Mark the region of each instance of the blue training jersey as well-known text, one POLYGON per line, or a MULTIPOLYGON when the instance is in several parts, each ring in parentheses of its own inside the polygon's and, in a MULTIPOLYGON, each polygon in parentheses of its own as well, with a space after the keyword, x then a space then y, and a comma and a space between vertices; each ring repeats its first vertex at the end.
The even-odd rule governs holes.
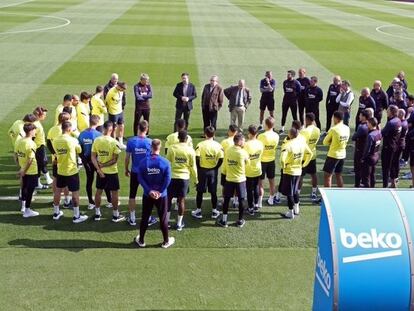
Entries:
POLYGON ((167 188, 170 183, 171 179, 171 166, 168 160, 158 155, 150 155, 142 160, 139 165, 138 174, 138 181, 142 186, 144 190, 144 195, 149 196, 149 192, 153 190, 160 192, 162 197, 167 196, 167 188))
POLYGON ((86 157, 90 157, 91 155, 92 144, 96 138, 102 135, 103 134, 95 129, 89 128, 81 132, 78 138, 80 144, 82 148, 82 154, 86 157))
POLYGON ((137 136, 130 138, 127 143, 126 153, 127 152, 131 154, 132 162, 132 166, 131 171, 135 173, 138 173, 139 167, 140 162, 145 158, 150 155, 151 151, 151 139, 150 139, 146 137, 137 136))

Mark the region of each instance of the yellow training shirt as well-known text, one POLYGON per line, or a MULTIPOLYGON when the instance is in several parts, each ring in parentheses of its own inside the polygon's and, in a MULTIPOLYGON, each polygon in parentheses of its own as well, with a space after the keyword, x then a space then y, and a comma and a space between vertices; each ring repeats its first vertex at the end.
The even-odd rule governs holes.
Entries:
POLYGON ((193 148, 188 146, 187 143, 179 143, 173 145, 168 149, 166 157, 170 162, 171 164, 172 178, 187 180, 190 179, 190 175, 197 184, 198 180, 197 174, 195 156, 195 152, 193 148))
MULTIPOLYGON (((112 160, 114 156, 121 153, 121 149, 120 149, 117 141, 113 138, 109 136, 100 136, 94 140, 92 147, 92 153, 96 153, 98 162, 103 163, 103 164, 112 160)), ((117 163, 115 163, 110 166, 100 168, 104 174, 114 174, 118 173, 117 163)))
POLYGON ((16 120, 12 125, 8 131, 8 134, 11 140, 11 141, 13 148, 14 148, 16 141, 24 137, 25 137, 25 132, 23 131, 23 127, 25 123, 23 120, 16 120))
POLYGON ((323 145, 329 146, 328 156, 335 159, 342 159, 346 158, 346 148, 350 135, 350 131, 349 127, 342 122, 341 122, 336 125, 330 128, 327 135, 323 141, 323 145))
POLYGON ((228 147, 229 149, 229 147, 234 145, 234 137, 229 137, 225 139, 221 142, 221 147, 222 145, 224 151, 225 153, 228 147))
POLYGON ((88 128, 89 128, 89 121, 90 115, 89 117, 90 111, 89 104, 87 103, 79 102, 77 106, 76 105, 77 117, 77 124, 79 132, 81 132, 88 128))
POLYGON ((312 160, 316 159, 316 147, 318 140, 319 142, 320 134, 320 130, 317 126, 313 125, 310 125, 305 128, 301 130, 300 134, 304 136, 306 140, 306 142, 313 154, 312 159, 312 160))
POLYGON ((306 143, 304 143, 304 139, 298 137, 287 141, 283 146, 281 153, 280 160, 281 167, 284 174, 295 176, 300 176, 302 173, 302 167, 306 167, 309 163, 312 158, 312 152, 306 143))
POLYGON ((262 173, 261 164, 261 160, 264 148, 263 143, 256 139, 252 139, 254 140, 249 140, 245 143, 244 148, 244 150, 248 153, 249 157, 249 163, 246 167, 246 177, 256 177, 261 175, 262 173))
MULTIPOLYGON (((178 134, 178 132, 174 132, 167 136, 165 146, 167 149, 174 145, 179 143, 178 134)), ((187 139, 186 143, 189 147, 193 148, 193 144, 191 136, 187 135, 187 139)))
POLYGON ((98 93, 91 98, 91 104, 92 108, 91 115, 96 115, 100 117, 98 125, 99 126, 103 125, 104 121, 105 121, 104 114, 107 114, 108 112, 106 107, 103 101, 99 96, 98 93))
MULTIPOLYGON (((77 114, 76 107, 75 107, 71 105, 69 106, 72 108, 71 113, 71 117, 69 121, 71 122, 72 128, 73 131, 77 131, 77 114)), ((60 113, 62 113, 64 108, 63 104, 61 104, 57 106, 55 114, 55 123, 53 124, 58 125, 59 123, 59 117, 60 113)))
POLYGON ((63 134, 53 139, 52 145, 56 154, 57 162, 57 171, 58 175, 67 176, 71 176, 77 174, 79 170, 77 163, 77 156, 81 151, 81 147, 77 139, 68 134, 63 134))
POLYGON ((238 183, 246 181, 246 167, 249 163, 249 157, 248 153, 244 149, 239 146, 232 145, 234 146, 229 147, 225 153, 224 160, 224 169, 226 177, 226 181, 238 183))
POLYGON ((106 96, 106 100, 105 98, 107 109, 108 109, 108 113, 112 115, 116 115, 122 113, 122 102, 123 92, 118 90, 115 86, 114 87, 110 89, 106 96))
POLYGON ((263 143, 264 147, 264 149, 261 162, 270 162, 275 161, 276 157, 276 149, 279 142, 279 135, 273 131, 273 129, 264 132, 260 134, 259 135, 257 139, 263 143))
POLYGON ((36 144, 37 148, 38 148, 43 145, 46 145, 44 128, 43 127, 40 121, 36 121, 33 123, 36 127, 36 132, 35 136, 34 141, 36 144))
POLYGON ((204 168, 209 169, 213 168, 217 166, 218 161, 224 157, 224 152, 222 146, 217 142, 212 139, 208 139, 201 142, 197 145, 195 151, 196 155, 200 160, 200 167, 204 168))
POLYGON ((36 175, 38 174, 37 163, 35 156, 36 149, 36 145, 34 141, 30 138, 25 137, 18 140, 15 145, 14 152, 16 153, 18 160, 19 165, 21 169, 25 168, 29 160, 32 159, 32 162, 26 172, 27 175, 36 175))

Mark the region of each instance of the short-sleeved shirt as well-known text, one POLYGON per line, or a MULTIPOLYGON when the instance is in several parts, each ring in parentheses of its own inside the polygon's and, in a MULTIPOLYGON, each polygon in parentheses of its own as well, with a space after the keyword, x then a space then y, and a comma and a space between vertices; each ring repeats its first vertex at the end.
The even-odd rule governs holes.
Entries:
POLYGON ((36 121, 33 123, 36 127, 36 132, 35 136, 34 141, 36 144, 37 148, 38 148, 43 145, 46 145, 44 128, 43 127, 40 121, 36 121))
POLYGON ((225 153, 228 147, 229 149, 229 147, 234 145, 234 137, 229 137, 227 138, 222 141, 221 140, 221 145, 223 148, 223 149, 225 153))
POLYGON ((16 120, 10 128, 8 132, 10 138, 12 143, 13 148, 14 147, 17 140, 18 140, 25 136, 25 134, 23 130, 23 127, 25 123, 23 120, 16 120))
POLYGON ((27 164, 30 159, 32 159, 32 162, 26 172, 27 175, 37 175, 38 171, 37 167, 37 163, 35 155, 36 149, 36 145, 34 141, 30 138, 25 137, 18 140, 15 145, 14 151, 17 155, 18 161, 20 168, 24 168, 27 164))
POLYGON ((346 158, 346 148, 350 135, 350 131, 349 127, 342 122, 341 122, 329 129, 327 136, 324 138, 323 143, 325 146, 329 145, 329 148, 327 156, 336 159, 342 159, 346 158))
POLYGON ((192 176, 197 183, 197 174, 195 157, 195 153, 194 149, 190 147, 185 143, 179 143, 174 145, 169 148, 167 154, 167 158, 171 164, 172 178, 188 180, 192 176))
POLYGON ((268 162, 275 161, 276 157, 276 149, 278 145, 279 141, 279 135, 272 130, 267 130, 259 135, 257 139, 263 143, 264 147, 264 149, 261 162, 268 162))
POLYGON ((196 147, 195 151, 196 155, 200 160, 200 167, 208 169, 211 169, 217 166, 219 159, 222 159, 224 156, 224 152, 223 148, 221 144, 211 139, 205 140, 199 143, 196 147))
POLYGON ((123 93, 125 92, 120 91, 114 86, 115 87, 111 88, 107 94, 105 99, 108 111, 108 113, 112 115, 116 115, 122 113, 122 103, 123 93))
POLYGON ((252 140, 250 140, 245 143, 244 148, 248 154, 249 156, 249 160, 250 160, 248 165, 246 165, 246 177, 252 177, 250 178, 261 176, 262 172, 261 160, 264 148, 263 143, 260 141, 256 139, 252 140))
MULTIPOLYGON (((92 146, 92 152, 97 154, 97 160, 101 163, 105 163, 113 159, 113 156, 121 153, 121 149, 120 149, 117 141, 113 138, 109 136, 101 136, 96 138, 92 146)), ((106 167, 102 167, 101 169, 104 174, 114 174, 118 173, 117 163, 115 163, 106 167)))
POLYGON ((131 171, 134 173, 138 173, 139 169, 139 165, 140 163, 143 159, 151 154, 151 142, 152 142, 150 138, 140 136, 136 136, 129 139, 128 139, 126 151, 127 153, 131 154, 132 164, 131 171))
POLYGON ((99 121, 97 125, 99 126, 103 125, 104 121, 104 114, 107 114, 107 109, 105 105, 103 100, 96 94, 91 99, 91 105, 92 109, 91 111, 91 115, 95 115, 99 116, 99 121))
POLYGON ((79 170, 77 163, 77 156, 81 151, 81 147, 77 139, 73 137, 68 134, 63 134, 53 139, 52 145, 56 154, 57 162, 57 171, 58 175, 67 176, 71 176, 77 174, 79 170))
POLYGON ((226 177, 226 181, 238 183, 246 181, 246 166, 249 162, 249 156, 247 152, 239 146, 234 145, 228 148, 225 154, 224 161, 224 169, 226 177))
MULTIPOLYGON (((165 146, 167 149, 174 145, 179 143, 178 134, 178 132, 175 132, 167 136, 165 146)), ((193 144, 191 136, 187 135, 187 142, 186 142, 189 147, 193 148, 193 144)))
POLYGON ((312 160, 316 159, 316 147, 318 140, 319 142, 320 134, 320 130, 317 126, 313 125, 310 125, 300 131, 300 134, 304 136, 306 140, 306 142, 313 154, 312 159, 312 160))
MULTIPOLYGON (((77 130, 77 114, 76 107, 75 107, 71 105, 71 116, 70 121, 72 126, 72 130, 74 131, 77 130)), ((55 125, 58 125, 59 123, 59 117, 60 113, 62 113, 64 108, 63 104, 61 104, 57 106, 55 114, 55 125)))
POLYGON ((76 107, 77 115, 77 123, 79 132, 81 132, 88 128, 89 126, 90 111, 89 104, 86 104, 80 101, 76 107))
POLYGON ((80 144, 82 148, 82 155, 88 158, 91 156, 92 145, 96 138, 102 136, 102 133, 92 128, 87 128, 87 129, 81 132, 78 138, 80 144))

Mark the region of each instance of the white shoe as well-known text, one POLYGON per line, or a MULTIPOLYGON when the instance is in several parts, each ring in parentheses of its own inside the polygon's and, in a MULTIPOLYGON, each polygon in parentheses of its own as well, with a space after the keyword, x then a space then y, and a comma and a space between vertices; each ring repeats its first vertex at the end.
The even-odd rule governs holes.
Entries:
POLYGON ((81 215, 78 217, 73 217, 73 223, 80 223, 85 221, 89 218, 88 217, 87 215, 81 215))
POLYGON ((269 205, 274 205, 274 196, 269 196, 268 200, 267 201, 269 205))
POLYGON ((95 204, 93 204, 89 203, 88 206, 88 210, 93 210, 95 208, 95 204))
POLYGON ((118 144, 120 145, 118 145, 121 150, 126 150, 127 146, 125 144, 121 143, 118 144))
POLYGON ((293 210, 295 215, 299 215, 300 211, 299 203, 295 204, 294 205, 294 206, 293 210))
POLYGON ((285 215, 286 218, 290 219, 294 219, 295 215, 293 211, 294 210, 289 210, 285 215))
POLYGON ((59 220, 63 215, 63 211, 60 210, 58 213, 54 213, 53 216, 53 220, 59 220))
POLYGON ((53 183, 53 179, 51 178, 46 178, 46 184, 48 185, 52 185, 53 183))
POLYGON ((162 242, 161 247, 165 249, 170 247, 171 246, 175 243, 175 238, 173 237, 169 237, 169 239, 167 243, 163 243, 162 242))
MULTIPOLYGON (((107 208, 113 208, 113 204, 110 202, 109 201, 106 205, 107 208)), ((118 206, 122 205, 121 204, 120 200, 119 202, 118 200, 118 206)))
POLYGON ((39 215, 39 212, 34 211, 29 208, 28 210, 27 208, 23 214, 23 216, 24 218, 35 217, 39 215))
POLYGON ((147 245, 144 243, 140 243, 139 240, 139 235, 137 235, 135 239, 134 237, 134 242, 141 248, 143 248, 147 245))

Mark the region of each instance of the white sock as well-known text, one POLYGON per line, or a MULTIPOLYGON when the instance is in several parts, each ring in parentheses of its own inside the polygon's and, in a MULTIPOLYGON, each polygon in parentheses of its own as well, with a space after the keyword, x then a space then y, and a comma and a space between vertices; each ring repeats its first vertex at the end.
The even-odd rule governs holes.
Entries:
POLYGON ((74 215, 75 218, 79 218, 80 214, 79 210, 79 206, 75 207, 73 207, 73 211, 74 215))
POLYGON ((262 206, 263 196, 259 196, 258 203, 257 205, 259 205, 257 206, 261 208, 262 206))
POLYGON ((60 205, 54 205, 53 208, 54 208, 54 212, 55 214, 59 214, 60 209, 59 206, 60 205))
POLYGON ((134 210, 130 212, 130 220, 133 222, 135 222, 136 217, 135 216, 135 210, 134 210))
POLYGON ((177 225, 180 226, 182 225, 183 216, 178 216, 177 219, 177 225))
POLYGON ((167 212, 167 222, 170 220, 170 216, 171 212, 167 212))
POLYGON ((48 179, 48 182, 51 178, 49 172, 48 172, 45 174, 44 175, 47 181, 48 179))
POLYGON ((119 217, 119 210, 113 210, 113 216, 118 217, 119 217))
POLYGON ((274 198, 279 199, 280 199, 280 194, 278 191, 275 196, 274 194, 274 198))
POLYGON ((21 207, 24 208, 26 207, 26 201, 21 201, 21 207))
POLYGON ((283 132, 285 129, 285 127, 283 125, 281 129, 283 132))
POLYGON ((123 137, 118 137, 118 141, 121 143, 123 143, 123 137))
POLYGON ((40 177, 38 179, 38 187, 42 187, 42 185, 40 177))
POLYGON ((238 197, 236 196, 233 197, 233 202, 234 204, 238 204, 238 197))
POLYGON ((222 220, 223 219, 224 222, 227 222, 227 217, 228 215, 227 214, 223 214, 222 218, 223 216, 222 220))
POLYGON ((312 193, 316 194, 317 192, 317 187, 313 188, 312 186, 312 193))
POLYGON ((22 191, 20 187, 19 192, 19 197, 23 196, 22 195, 22 191))
POLYGON ((96 207, 95 210, 95 215, 101 215, 100 207, 96 207))
POLYGON ((297 193, 298 191, 298 194, 300 194, 301 190, 302 189, 298 189, 297 193))
POLYGON ((65 196, 64 198, 64 202, 65 204, 69 204, 71 199, 71 196, 67 195, 69 196, 65 196))

